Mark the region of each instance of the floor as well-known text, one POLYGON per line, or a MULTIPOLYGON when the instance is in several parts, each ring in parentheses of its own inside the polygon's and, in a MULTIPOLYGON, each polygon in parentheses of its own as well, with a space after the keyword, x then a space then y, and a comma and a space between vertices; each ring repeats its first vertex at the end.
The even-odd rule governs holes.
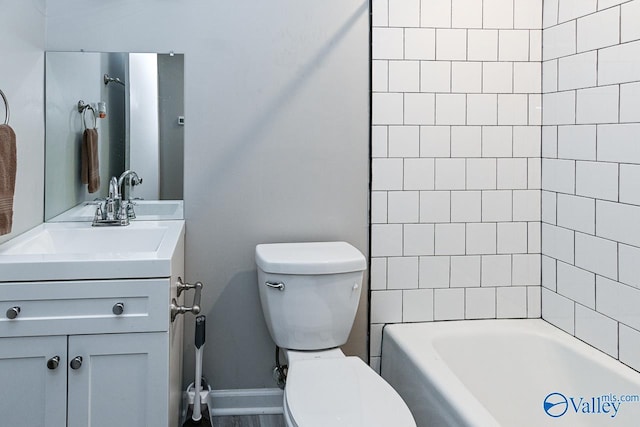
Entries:
POLYGON ((283 416, 281 415, 250 415, 248 416, 235 416, 213 417, 213 427, 286 427, 283 416))

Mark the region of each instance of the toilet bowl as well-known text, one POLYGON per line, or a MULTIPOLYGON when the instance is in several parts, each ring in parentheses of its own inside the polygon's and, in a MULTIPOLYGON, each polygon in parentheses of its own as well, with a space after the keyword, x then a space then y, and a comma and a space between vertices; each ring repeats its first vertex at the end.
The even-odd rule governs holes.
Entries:
POLYGON ((415 422, 408 408, 396 391, 358 357, 346 357, 339 348, 347 341, 359 302, 366 259, 356 248, 344 242, 312 242, 264 244, 256 246, 256 263, 258 267, 258 286, 264 316, 270 333, 276 345, 285 350, 288 366, 283 404, 286 427, 416 427, 415 422))
POLYGON ((320 358, 297 360, 290 360, 284 396, 284 416, 287 427, 387 427, 392 426, 415 427, 415 423, 407 406, 394 389, 358 357, 346 357, 340 351, 341 357, 320 358))

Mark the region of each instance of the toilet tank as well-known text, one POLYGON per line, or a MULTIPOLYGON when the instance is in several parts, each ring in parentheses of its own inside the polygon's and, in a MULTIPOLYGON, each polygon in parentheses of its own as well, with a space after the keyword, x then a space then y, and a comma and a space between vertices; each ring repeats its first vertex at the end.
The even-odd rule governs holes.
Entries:
POLYGON ((287 243, 263 244, 256 246, 256 262, 258 269, 258 284, 263 313, 270 333, 275 343, 282 348, 298 350, 319 350, 341 346, 347 341, 355 316, 360 298, 363 276, 363 272, 366 268, 366 260, 361 252, 346 242, 310 242, 308 243, 287 243))

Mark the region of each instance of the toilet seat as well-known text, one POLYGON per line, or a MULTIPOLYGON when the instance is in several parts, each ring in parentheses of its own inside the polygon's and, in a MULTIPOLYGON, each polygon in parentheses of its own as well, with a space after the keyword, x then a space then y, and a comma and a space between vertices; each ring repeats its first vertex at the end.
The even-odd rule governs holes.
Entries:
POLYGON ((290 365, 285 389, 284 404, 285 417, 296 427, 416 427, 415 422, 408 408, 397 392, 358 357, 343 357, 339 358, 300 360, 290 365))

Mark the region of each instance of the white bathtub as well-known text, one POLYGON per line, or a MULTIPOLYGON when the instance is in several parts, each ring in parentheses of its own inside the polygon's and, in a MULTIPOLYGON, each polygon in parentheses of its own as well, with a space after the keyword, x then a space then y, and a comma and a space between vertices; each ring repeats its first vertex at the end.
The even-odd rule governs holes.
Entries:
POLYGON ((472 427, 610 426, 640 426, 640 374, 540 319, 525 320, 484 320, 386 325, 383 335, 381 374, 399 393, 410 408, 419 427, 461 426, 472 427))

